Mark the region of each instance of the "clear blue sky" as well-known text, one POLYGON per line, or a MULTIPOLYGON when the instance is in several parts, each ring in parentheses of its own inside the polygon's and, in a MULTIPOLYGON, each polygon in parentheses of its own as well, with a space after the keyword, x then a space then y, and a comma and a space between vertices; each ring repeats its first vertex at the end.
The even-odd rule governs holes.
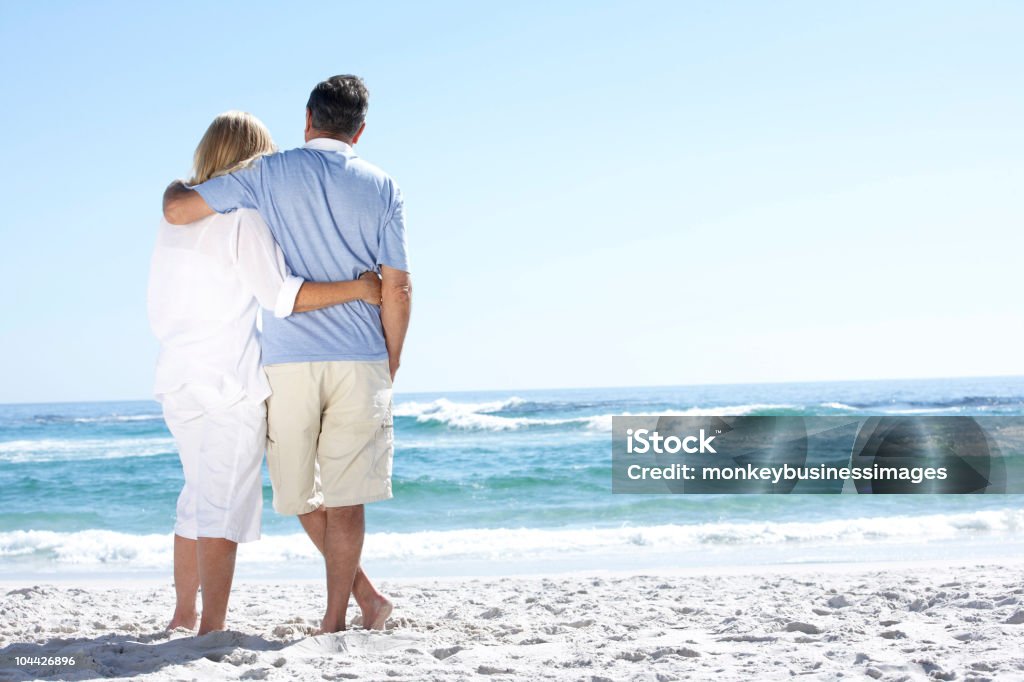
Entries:
POLYGON ((395 176, 405 192, 416 290, 413 323, 397 389, 408 391, 1024 374, 1022 288, 1024 145, 1024 4, 1017 2, 763 2, 323 3, 6 3, 0 4, 3 158, 0 266, 7 282, 0 325, 0 402, 147 397, 156 350, 145 316, 145 283, 163 186, 187 172, 194 146, 214 114, 237 107, 263 118, 282 147, 301 145, 304 101, 315 82, 334 73, 360 73, 372 90, 368 128, 357 150, 395 176))

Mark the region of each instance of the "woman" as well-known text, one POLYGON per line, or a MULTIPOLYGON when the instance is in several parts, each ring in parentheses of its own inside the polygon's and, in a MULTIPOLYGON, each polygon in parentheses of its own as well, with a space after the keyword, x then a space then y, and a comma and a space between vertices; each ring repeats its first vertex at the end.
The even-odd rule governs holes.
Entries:
MULTIPOLYGON (((261 468, 266 436, 265 400, 271 391, 261 368, 257 318, 261 307, 279 317, 359 300, 380 305, 380 282, 376 273, 365 273, 356 281, 311 283, 289 275, 280 249, 257 212, 245 209, 225 214, 215 214, 184 227, 162 222, 151 266, 148 301, 150 323, 161 345, 154 393, 163 406, 164 418, 176 441, 186 481, 178 499, 174 546, 174 576, 178 603, 169 628, 196 626, 196 591, 202 586, 203 608, 199 634, 223 629, 233 575, 237 543, 258 540, 263 506, 261 468)), ((258 119, 244 112, 228 112, 214 119, 195 151, 193 185, 239 169, 258 157, 276 151, 268 130, 258 119)))

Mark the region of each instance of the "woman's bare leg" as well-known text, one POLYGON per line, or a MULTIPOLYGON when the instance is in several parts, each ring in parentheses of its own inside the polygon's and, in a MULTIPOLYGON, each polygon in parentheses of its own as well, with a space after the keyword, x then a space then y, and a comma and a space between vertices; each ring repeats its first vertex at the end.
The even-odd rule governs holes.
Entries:
POLYGON ((200 583, 196 540, 189 539, 175 534, 174 539, 174 580, 176 595, 176 605, 174 614, 168 628, 169 630, 181 627, 194 630, 197 621, 196 598, 200 583))
POLYGON ((225 622, 236 559, 237 543, 228 539, 200 537, 198 541, 198 554, 199 576, 203 598, 203 610, 199 631, 200 635, 213 631, 225 629, 225 622))

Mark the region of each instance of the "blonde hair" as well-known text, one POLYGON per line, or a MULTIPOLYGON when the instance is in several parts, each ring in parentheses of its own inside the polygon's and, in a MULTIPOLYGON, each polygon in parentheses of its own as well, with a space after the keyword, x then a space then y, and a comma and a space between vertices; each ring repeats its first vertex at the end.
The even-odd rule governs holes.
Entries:
POLYGON ((189 184, 198 184, 217 176, 223 175, 242 169, 258 157, 275 152, 276 147, 267 128, 261 121, 251 114, 239 111, 228 111, 217 116, 208 128, 196 149, 194 156, 194 174, 189 184))

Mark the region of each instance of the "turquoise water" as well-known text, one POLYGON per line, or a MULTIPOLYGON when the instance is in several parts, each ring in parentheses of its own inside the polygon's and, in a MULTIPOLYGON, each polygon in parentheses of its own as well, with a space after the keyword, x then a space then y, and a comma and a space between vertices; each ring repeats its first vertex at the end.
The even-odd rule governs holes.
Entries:
MULTIPOLYGON (((494 561, 563 561, 572 566, 647 555, 682 564, 720 555, 723 561, 748 560, 760 552, 775 558, 840 557, 886 547, 941 547, 983 552, 1017 551, 1024 519, 1018 496, 627 496, 610 493, 610 416, 621 414, 911 414, 1024 415, 1024 379, 972 379, 964 380, 541 391, 400 395, 396 397, 395 499, 368 507, 367 560, 382 565, 406 565, 430 572, 429 565, 453 562, 479 566, 494 561)), ((0 406, 0 572, 86 570, 154 570, 167 564, 175 501, 183 479, 173 442, 153 401, 0 406)), ((269 482, 265 483, 264 540, 243 548, 241 563, 263 566, 315 565, 315 557, 293 518, 279 517, 271 510, 269 482)))

